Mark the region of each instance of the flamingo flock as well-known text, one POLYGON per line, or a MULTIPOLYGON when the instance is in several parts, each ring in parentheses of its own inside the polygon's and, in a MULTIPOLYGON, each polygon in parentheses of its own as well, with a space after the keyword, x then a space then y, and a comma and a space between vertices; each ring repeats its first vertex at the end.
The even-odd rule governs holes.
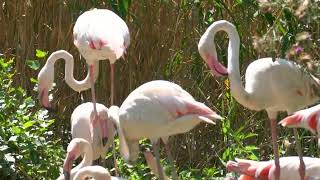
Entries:
MULTIPOLYGON (((59 59, 65 59, 65 82, 74 90, 78 92, 91 89, 92 102, 83 103, 76 107, 71 116, 71 129, 72 139, 68 146, 63 167, 63 173, 56 179, 73 180, 83 180, 89 178, 99 180, 120 179, 124 178, 111 176, 108 170, 100 165, 104 165, 98 161, 98 165, 93 165, 93 160, 104 159, 106 153, 113 144, 115 135, 119 136, 119 151, 124 161, 133 166, 140 154, 139 140, 146 138, 151 141, 153 153, 146 149, 143 153, 149 168, 160 180, 169 179, 161 166, 159 149, 162 141, 172 169, 172 179, 177 180, 179 178, 170 149, 169 137, 177 134, 186 133, 202 122, 215 125, 216 120, 224 119, 203 103, 199 102, 179 85, 165 80, 155 80, 142 84, 129 94, 119 107, 113 104, 114 100, 114 80, 115 62, 124 55, 130 43, 129 29, 124 21, 112 11, 105 9, 93 9, 83 13, 78 17, 73 30, 74 44, 85 59, 88 66, 88 74, 84 80, 78 81, 73 77, 74 60, 72 55, 63 49, 52 53, 38 75, 38 89, 40 104, 48 109, 52 108, 48 96, 54 80, 54 64, 59 59), (99 73, 99 60, 110 60, 110 109, 97 102, 94 85, 99 73), (73 169, 73 162, 81 155, 83 160, 73 169)), ((255 111, 266 110, 271 123, 271 136, 274 156, 274 160, 264 161, 257 161, 237 159, 226 164, 226 170, 240 174, 239 179, 245 180, 254 179, 273 179, 278 180, 293 179, 302 180, 320 177, 320 162, 319 158, 303 157, 296 128, 303 127, 318 135, 320 130, 320 105, 308 109, 300 110, 316 103, 320 98, 317 92, 320 90, 320 81, 315 77, 301 70, 300 66, 291 61, 283 59, 262 58, 251 63, 246 70, 245 79, 245 86, 242 85, 239 66, 240 39, 235 26, 228 21, 220 20, 210 25, 200 39, 198 46, 199 54, 215 76, 229 76, 231 94, 242 106, 255 111), (279 157, 277 141, 277 114, 281 111, 285 111, 290 115, 278 124, 293 128, 298 156, 294 157, 279 157), (224 31, 229 35, 228 58, 228 64, 227 68, 219 62, 214 41, 215 36, 218 31, 224 31)), ((115 161, 115 174, 119 177, 117 166, 115 161)), ((112 151, 115 155, 115 147, 112 151)))

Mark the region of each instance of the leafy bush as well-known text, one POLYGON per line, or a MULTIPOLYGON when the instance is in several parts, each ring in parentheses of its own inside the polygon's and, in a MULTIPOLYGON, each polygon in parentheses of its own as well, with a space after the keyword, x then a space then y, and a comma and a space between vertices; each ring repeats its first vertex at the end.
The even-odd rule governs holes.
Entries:
POLYGON ((44 120, 47 116, 47 111, 39 110, 35 110, 35 101, 31 96, 27 96, 25 91, 20 87, 13 87, 13 76, 16 73, 13 68, 14 59, 6 60, 1 58, 0 61, 0 139, 0 179, 48 179, 48 177, 57 177, 59 174, 59 168, 61 165, 63 154, 62 146, 58 145, 58 141, 51 140, 50 137, 53 133, 49 128, 55 121, 54 119, 48 120, 44 120))

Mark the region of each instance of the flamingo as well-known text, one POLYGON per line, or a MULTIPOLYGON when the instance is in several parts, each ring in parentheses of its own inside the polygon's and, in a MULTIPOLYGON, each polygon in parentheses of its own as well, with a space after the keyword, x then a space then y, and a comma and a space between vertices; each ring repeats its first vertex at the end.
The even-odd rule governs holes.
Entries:
POLYGON ((98 131, 94 133, 93 142, 91 138, 90 125, 90 120, 93 115, 94 111, 93 109, 92 102, 88 102, 80 105, 75 108, 71 116, 71 130, 72 138, 82 138, 88 141, 92 145, 93 155, 93 160, 99 159, 99 157, 103 158, 107 150, 111 145, 113 141, 115 133, 115 127, 113 123, 108 116, 108 109, 102 104, 96 102, 97 112, 97 117, 101 127, 103 131, 98 131), (100 140, 101 135, 103 138, 103 144, 100 140))
POLYGON ((306 109, 305 109, 295 112, 294 114, 285 118, 278 123, 285 127, 299 127, 304 128, 310 131, 318 136, 318 145, 320 148, 320 134, 319 136, 320 130, 320 104, 306 109))
MULTIPOLYGON (((131 164, 137 159, 139 151, 139 140, 143 138, 148 138, 151 140, 153 149, 156 157, 158 172, 162 172, 159 157, 159 145, 160 139, 164 142, 169 161, 172 166, 173 179, 177 179, 177 176, 174 165, 173 160, 168 143, 169 136, 187 132, 193 128, 201 122, 205 122, 211 124, 215 124, 213 119, 221 119, 221 117, 204 104, 196 101, 192 96, 178 85, 164 80, 157 80, 148 82, 140 86, 131 92, 120 107, 113 106, 109 108, 109 113, 112 121, 116 124, 120 143, 120 153, 125 161, 130 164, 131 164)), ((163 173, 159 173, 159 179, 164 180, 163 173)))
MULTIPOLYGON (((219 76, 228 75, 230 83, 230 88, 232 96, 242 105, 249 109, 258 111, 262 110, 266 110, 271 123, 271 130, 273 149, 275 160, 276 168, 275 172, 276 180, 279 180, 280 174, 279 155, 278 151, 276 121, 277 115, 279 111, 285 111, 289 114, 305 107, 313 104, 320 99, 316 92, 320 90, 319 81, 317 78, 302 71, 300 67, 293 62, 278 58, 274 62, 272 58, 265 58, 259 59, 251 63, 247 68, 245 76, 246 82, 245 87, 242 85, 239 67, 239 60, 240 38, 234 25, 226 20, 221 20, 213 23, 202 36, 198 45, 198 49, 201 56, 212 71, 213 75, 219 76), (224 31, 229 35, 228 58, 228 67, 226 68, 218 62, 216 48, 214 42, 214 36, 219 31, 224 31)), ((300 173, 302 180, 305 173, 301 149, 298 140, 297 130, 294 129, 298 154, 300 158, 300 173)))
POLYGON ((92 148, 90 144, 87 140, 80 138, 74 138, 69 144, 67 148, 67 152, 63 167, 63 175, 61 175, 56 179, 59 180, 68 180, 73 179, 74 176, 81 168, 92 165, 92 148), (71 170, 73 162, 73 161, 77 159, 81 154, 84 154, 83 158, 80 164, 72 169, 71 170))
MULTIPOLYGON (((228 161, 226 166, 228 171, 238 173, 242 175, 237 179, 242 180, 252 180, 256 179, 265 180, 274 180, 275 178, 274 174, 275 168, 273 160, 267 161, 257 161, 240 159, 236 159, 236 161, 228 161)), ((299 166, 300 162, 300 158, 297 156, 290 156, 288 157, 282 157, 279 159, 281 163, 280 164, 281 173, 280 180, 299 180, 300 178, 299 166)), ((320 158, 303 157, 306 167, 306 175, 305 179, 311 179, 320 177, 320 158)))
POLYGON ((89 179, 90 177, 94 180, 126 180, 128 179, 118 177, 114 177, 110 175, 109 171, 103 167, 99 166, 88 166, 81 168, 75 175, 73 180, 82 180, 89 179))

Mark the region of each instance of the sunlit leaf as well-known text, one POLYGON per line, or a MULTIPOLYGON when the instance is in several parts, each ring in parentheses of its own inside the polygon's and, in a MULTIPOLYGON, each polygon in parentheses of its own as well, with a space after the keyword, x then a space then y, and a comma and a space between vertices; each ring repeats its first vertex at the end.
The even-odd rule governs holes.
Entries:
POLYGON ((27 66, 34 70, 38 70, 40 66, 40 64, 38 60, 26 60, 26 62, 27 66))
POLYGON ((41 50, 37 49, 36 50, 36 57, 40 58, 44 58, 47 54, 48 53, 41 50))
POLYGON ((25 128, 28 128, 32 126, 34 123, 35 125, 35 121, 31 121, 33 120, 29 121, 23 124, 24 129, 25 128))

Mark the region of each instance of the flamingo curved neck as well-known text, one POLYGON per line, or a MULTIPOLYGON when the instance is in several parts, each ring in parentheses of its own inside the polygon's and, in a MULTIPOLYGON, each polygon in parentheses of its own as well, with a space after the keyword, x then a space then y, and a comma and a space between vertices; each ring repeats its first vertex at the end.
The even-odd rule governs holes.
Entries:
POLYGON ((92 164, 93 156, 93 152, 90 144, 86 144, 86 146, 85 146, 83 151, 84 155, 83 159, 80 164, 75 167, 71 170, 71 176, 75 175, 75 173, 77 173, 80 169, 84 167, 89 166, 92 164))
MULTIPOLYGON (((208 42, 214 40, 214 38, 215 34, 219 31, 225 31, 228 35, 229 39, 228 52, 228 68, 227 66, 230 84, 230 88, 232 96, 241 104, 244 106, 249 107, 251 103, 249 99, 250 95, 246 92, 241 80, 239 66, 239 57, 240 43, 240 39, 237 31, 234 25, 226 21, 220 21, 211 25, 208 30, 209 30, 209 34, 207 37, 206 42, 208 42), (208 38, 210 37, 211 39, 208 38)), ((216 53, 216 50, 214 46, 214 50, 216 53)))
MULTIPOLYGON (((85 79, 81 81, 76 80, 73 75, 74 67, 74 60, 72 55, 66 51, 64 50, 58 50, 60 51, 53 52, 48 59, 46 63, 46 66, 49 66, 53 68, 55 63, 58 59, 64 59, 65 61, 65 80, 68 85, 74 90, 78 92, 80 92, 89 89, 91 86, 90 81, 90 77, 89 70, 85 79)), ((98 63, 96 63, 95 66, 95 80, 98 73, 98 63)))

